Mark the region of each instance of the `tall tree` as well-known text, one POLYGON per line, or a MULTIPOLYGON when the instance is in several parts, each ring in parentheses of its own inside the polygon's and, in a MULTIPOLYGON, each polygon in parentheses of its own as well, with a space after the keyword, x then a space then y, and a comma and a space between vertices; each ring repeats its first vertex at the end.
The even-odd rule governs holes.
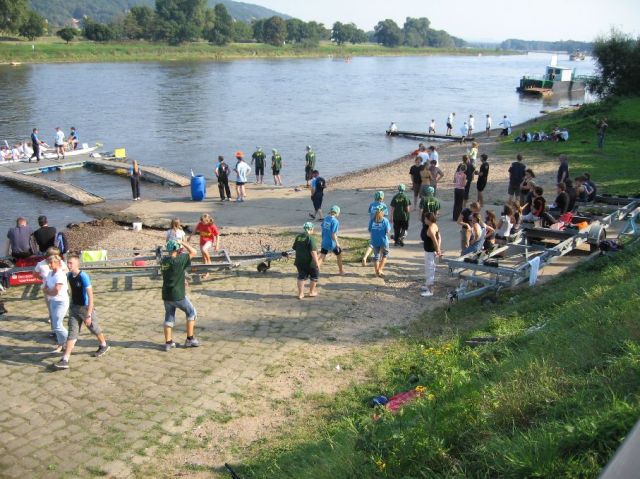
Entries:
POLYGON ((636 39, 613 28, 608 36, 596 38, 593 49, 593 54, 597 61, 597 77, 589 84, 589 89, 600 96, 619 95, 638 95, 640 91, 640 39, 636 39))
POLYGON ((336 22, 333 26, 331 39, 340 45, 349 42, 354 44, 368 42, 368 38, 365 32, 357 27, 354 23, 344 24, 340 22, 336 22))
POLYGON ((213 26, 205 31, 204 34, 205 38, 211 43, 222 46, 227 44, 233 40, 233 19, 229 14, 225 5, 223 4, 216 4, 214 8, 214 18, 215 18, 213 26))
POLYGON ((0 31, 17 32, 20 26, 22 19, 26 16, 28 9, 27 0, 0 0, 0 31))
POLYGON ((133 6, 124 19, 122 28, 124 36, 130 39, 151 39, 153 35, 153 31, 155 19, 155 12, 149 6, 133 6))
POLYGON ((19 32, 21 36, 28 38, 29 40, 33 40, 41 36, 45 33, 45 20, 42 16, 37 13, 33 11, 29 11, 26 15, 21 24, 19 28, 19 32))
POLYGON ((294 18, 286 20, 287 34, 286 40, 291 43, 302 43, 308 36, 307 24, 303 21, 297 18, 294 18))
POLYGON ((287 30, 286 22, 280 17, 274 16, 268 19, 267 19, 264 25, 262 34, 264 42, 276 46, 282 46, 286 40, 287 30))
POLYGON ((234 21, 233 26, 232 33, 232 37, 234 42, 251 42, 253 39, 253 30, 251 25, 243 21, 234 21))
POLYGON ((257 20, 254 20, 251 25, 253 33, 253 37, 257 42, 261 43, 265 43, 264 36, 264 28, 266 23, 266 19, 261 19, 257 20))
POLYGON ((156 29, 155 37, 159 39, 166 39, 172 44, 177 44, 188 41, 192 41, 201 36, 204 24, 206 11, 206 0, 156 0, 156 13, 158 18, 156 29))
POLYGON ((387 47, 397 47, 401 43, 403 38, 402 31, 395 21, 388 19, 379 22, 374 29, 374 39, 379 43, 387 47))
POLYGON ((403 27, 404 39, 404 44, 416 48, 426 46, 428 43, 430 28, 430 21, 427 17, 417 18, 407 17, 403 27))

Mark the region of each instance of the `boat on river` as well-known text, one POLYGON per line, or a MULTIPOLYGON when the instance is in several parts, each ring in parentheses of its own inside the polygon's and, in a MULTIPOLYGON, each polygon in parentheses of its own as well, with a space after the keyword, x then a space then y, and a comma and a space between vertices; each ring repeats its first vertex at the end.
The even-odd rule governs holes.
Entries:
POLYGON ((557 66, 557 55, 553 55, 550 66, 547 66, 545 74, 541 76, 523 76, 520 80, 519 86, 515 89, 522 94, 536 96, 548 96, 560 94, 584 94, 588 77, 576 75, 575 69, 557 66))
MULTIPOLYGON (((93 153, 103 145, 97 144, 94 146, 90 146, 87 144, 83 144, 82 147, 74 150, 65 150, 65 158, 86 155, 93 153)), ((43 150, 42 157, 46 159, 56 159, 58 156, 54 148, 44 148, 43 150)))
POLYGON ((424 132, 417 132, 394 130, 387 130, 386 133, 387 136, 396 137, 401 137, 420 140, 421 139, 442 140, 455 141, 459 142, 464 141, 473 141, 476 139, 473 137, 464 137, 460 136, 446 135, 432 134, 424 132))
POLYGON ((569 57, 570 61, 583 61, 587 58, 586 57, 585 53, 578 49, 572 52, 569 57))

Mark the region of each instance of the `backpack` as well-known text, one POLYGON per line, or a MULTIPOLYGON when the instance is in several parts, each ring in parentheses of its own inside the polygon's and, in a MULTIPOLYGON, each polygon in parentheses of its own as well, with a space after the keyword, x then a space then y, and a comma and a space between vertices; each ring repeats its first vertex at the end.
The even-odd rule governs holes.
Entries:
POLYGON ((323 193, 323 191, 326 187, 326 182, 323 177, 319 177, 316 179, 315 188, 316 192, 319 193, 323 193))
POLYGON ((67 253, 69 250, 69 243, 66 234, 63 232, 59 232, 56 234, 55 241, 55 247, 58 248, 63 255, 67 253))

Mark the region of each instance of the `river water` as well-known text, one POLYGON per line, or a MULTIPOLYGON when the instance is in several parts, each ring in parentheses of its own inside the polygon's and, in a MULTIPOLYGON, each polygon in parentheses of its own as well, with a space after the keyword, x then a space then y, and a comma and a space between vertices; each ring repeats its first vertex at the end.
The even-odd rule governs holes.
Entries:
MULTIPOLYGON (((124 146, 129 156, 145 163, 160 165, 189 175, 190 170, 211 177, 215 158, 221 153, 231 160, 236 149, 249 155, 257 144, 267 150, 278 148, 285 162, 283 173, 285 183, 302 182, 304 149, 308 143, 316 151, 319 171, 326 177, 380 164, 405 154, 417 142, 386 137, 383 132, 392 120, 402 129, 425 131, 432 117, 442 132, 448 112, 457 111, 456 131, 471 112, 476 118, 476 130, 483 129, 485 113, 492 113, 495 126, 505 113, 515 123, 537 116, 541 109, 551 109, 571 103, 583 102, 583 98, 545 100, 521 98, 514 90, 523 74, 542 74, 550 59, 550 53, 513 56, 362 57, 346 62, 341 59, 248 60, 225 62, 58 64, 0 66, 0 141, 28 138, 32 127, 40 128, 40 137, 52 145, 56 125, 67 132, 72 125, 78 128, 82 142, 103 143, 105 152, 124 146)), ((79 208, 55 202, 0 184, 4 207, 0 211, 1 224, 7 228, 18 215, 26 215, 33 223, 38 214, 48 214, 51 223, 59 226, 88 218, 79 208)), ((130 198, 129 182, 123 178, 81 170, 52 174, 52 176, 81 186, 105 198, 130 198)), ((560 65, 575 67, 579 74, 593 74, 593 62, 569 62, 567 55, 560 55, 560 65)), ((143 184, 143 196, 170 195, 169 189, 143 184)))

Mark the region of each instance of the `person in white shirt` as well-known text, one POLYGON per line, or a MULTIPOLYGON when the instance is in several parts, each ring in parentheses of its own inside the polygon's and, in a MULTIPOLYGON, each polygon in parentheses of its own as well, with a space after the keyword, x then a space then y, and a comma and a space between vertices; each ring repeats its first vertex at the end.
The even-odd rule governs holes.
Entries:
POLYGON ((243 152, 239 151, 235 154, 237 161, 234 171, 236 174, 236 186, 237 202, 244 202, 246 197, 246 193, 245 186, 247 182, 247 176, 251 171, 251 167, 244 161, 244 157, 243 152))
POLYGON ((436 124, 435 119, 432 119, 430 123, 428 133, 431 134, 436 134, 436 124))
POLYGON ((511 122, 508 118, 507 115, 504 115, 503 119, 500 123, 500 125, 503 129, 500 135, 501 136, 509 136, 511 133, 511 126, 512 126, 511 122))
POLYGON ((475 127, 475 120, 472 113, 469 115, 468 126, 468 136, 471 136, 475 127))
POLYGON ((447 119, 447 125, 446 136, 451 136, 452 134, 453 124, 455 117, 455 112, 451 112, 453 113, 450 113, 447 119))
POLYGON ((392 133, 394 133, 398 131, 398 129, 397 125, 393 122, 392 121, 389 127, 389 131, 392 133))
POLYGON ((486 114, 486 129, 485 127, 487 137, 490 137, 490 134, 492 126, 492 119, 490 115, 491 114, 486 114))
POLYGON ((421 145, 420 143, 418 156, 421 160, 421 165, 423 165, 428 164, 429 158, 429 154, 426 148, 422 143, 421 145))
POLYGON ((460 142, 463 143, 464 143, 465 140, 469 133, 469 127, 467 122, 465 121, 462 127, 460 128, 461 138, 460 142))
MULTIPOLYGON (((51 271, 51 270, 48 264, 48 258, 54 256, 60 256, 60 250, 55 247, 51 247, 46 250, 45 257, 42 261, 38 262, 34 268, 34 276, 35 276, 44 282, 51 271)), ((51 318, 52 320, 48 297, 46 295, 44 298, 46 303, 49 314, 48 322, 52 323, 51 318)), ((68 268, 65 262, 61 259, 61 267, 62 271, 66 274, 68 272, 68 268)))
POLYGON ((430 153, 429 156, 429 160, 430 162, 434 161, 436 162, 435 166, 438 167, 439 165, 439 155, 435 146, 431 145, 429 148, 430 153))
POLYGON ((61 352, 67 340, 68 332, 64 325, 64 319, 69 308, 68 282, 66 274, 62 268, 62 260, 59 255, 54 255, 47 258, 48 267, 51 268, 45 279, 43 291, 48 301, 48 307, 51 317, 51 327, 56 337, 57 346, 53 352, 57 353, 61 352))
POLYGON ((56 159, 59 160, 61 155, 63 160, 65 157, 65 136, 63 132, 60 127, 56 127, 55 142, 55 146, 57 157, 56 159))

